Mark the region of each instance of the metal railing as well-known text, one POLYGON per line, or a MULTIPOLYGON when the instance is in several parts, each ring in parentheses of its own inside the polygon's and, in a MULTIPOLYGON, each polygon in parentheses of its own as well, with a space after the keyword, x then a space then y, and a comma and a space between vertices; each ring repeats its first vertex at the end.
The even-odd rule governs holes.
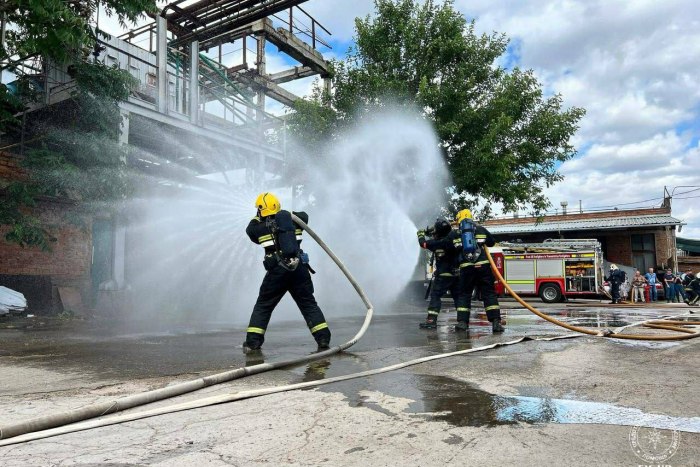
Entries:
POLYGON ((290 33, 300 38, 310 39, 311 43, 313 49, 317 49, 317 43, 329 49, 332 49, 327 36, 331 36, 333 34, 306 11, 298 6, 287 9, 284 15, 282 13, 271 15, 285 29, 290 33))

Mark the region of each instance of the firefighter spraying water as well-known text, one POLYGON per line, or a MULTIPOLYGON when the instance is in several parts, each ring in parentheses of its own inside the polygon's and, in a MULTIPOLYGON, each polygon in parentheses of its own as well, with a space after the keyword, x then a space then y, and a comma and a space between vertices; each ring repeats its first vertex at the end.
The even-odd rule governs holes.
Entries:
MULTIPOLYGON (((308 255, 301 250, 302 230, 292 219, 292 213, 281 209, 280 201, 274 194, 268 192, 258 195, 255 204, 257 214, 250 222, 246 230, 249 239, 265 248, 265 255, 263 263, 266 272, 251 316, 243 349, 245 353, 259 350, 264 342, 264 335, 274 309, 285 294, 289 292, 299 308, 320 350, 329 349, 331 334, 324 316, 313 295, 314 291, 310 272, 314 272, 309 265, 308 255)), ((308 215, 303 212, 294 212, 304 223, 308 222, 308 215)))
POLYGON ((494 279, 488 259, 483 249, 484 245, 490 247, 495 245, 495 239, 486 228, 475 223, 470 209, 463 209, 457 213, 456 220, 460 231, 463 249, 460 265, 460 286, 467 299, 466 310, 457 312, 457 330, 468 330, 469 324, 472 292, 476 286, 480 291, 488 321, 492 323, 492 332, 497 333, 504 331, 501 321, 500 307, 494 286, 494 279))
POLYGON ((471 298, 475 287, 480 290, 488 320, 492 323, 492 332, 497 333, 504 331, 501 320, 500 308, 494 286, 494 279, 488 261, 482 249, 482 245, 491 246, 495 245, 495 240, 485 228, 475 223, 469 209, 460 210, 456 217, 457 229, 453 229, 446 219, 437 219, 433 229, 428 228, 417 231, 419 246, 433 252, 435 267, 431 281, 432 288, 427 318, 419 327, 431 329, 437 327, 437 318, 441 308, 441 299, 449 290, 454 300, 457 316, 456 331, 468 331, 471 311, 471 298))
POLYGON ((430 299, 425 322, 419 324, 421 328, 432 329, 437 328, 437 321, 441 308, 441 299, 449 291, 452 296, 456 309, 462 312, 466 311, 466 299, 459 286, 459 263, 462 250, 462 241, 458 232, 454 230, 448 221, 443 218, 438 218, 432 228, 428 227, 417 232, 419 246, 432 252, 431 263, 435 262, 435 270, 429 286, 430 299))

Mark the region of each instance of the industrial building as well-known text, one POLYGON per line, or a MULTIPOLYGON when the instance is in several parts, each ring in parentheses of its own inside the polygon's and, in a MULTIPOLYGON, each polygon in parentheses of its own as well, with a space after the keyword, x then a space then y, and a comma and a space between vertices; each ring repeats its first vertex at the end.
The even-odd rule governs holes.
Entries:
MULTIPOLYGON (((218 173, 226 180, 227 174, 239 172, 244 183, 258 184, 274 180, 283 166, 286 153, 284 119, 272 110, 292 105, 299 98, 282 85, 303 78, 317 75, 329 87, 329 65, 320 50, 329 50, 328 30, 299 6, 306 0, 177 0, 168 4, 146 24, 117 37, 109 36, 98 40, 94 59, 127 71, 140 83, 126 102, 119 103, 123 119, 120 142, 134 148, 126 165, 146 175, 154 186, 162 188, 172 183, 206 183, 205 176, 218 173), (289 68, 273 73, 268 72, 267 65, 271 57, 290 64, 289 68), (284 136, 273 139, 268 137, 272 129, 284 136)), ((125 214, 99 216, 86 220, 87 229, 65 221, 69 213, 79 208, 69 200, 41 199, 35 212, 55 239, 51 253, 27 249, 0 239, 0 282, 27 295, 32 310, 49 312, 69 307, 75 310, 93 307, 98 289, 122 290, 125 286, 125 251, 129 233, 125 214)), ((29 78, 40 91, 40 98, 27 113, 68 105, 75 85, 68 64, 58 65, 36 55, 14 65, 4 79, 21 76, 29 78)), ((11 181, 25 177, 19 161, 31 135, 22 135, 22 141, 9 141, 0 134, 0 191, 11 181)), ((0 227, 0 235, 4 237, 8 227, 0 227)))
POLYGON ((605 259, 611 262, 630 266, 645 272, 649 267, 670 267, 676 270, 679 264, 676 233, 684 225, 682 221, 672 216, 670 198, 666 198, 660 207, 641 209, 617 209, 601 211, 591 211, 567 212, 565 208, 560 214, 537 217, 513 217, 488 220, 482 223, 500 241, 521 241, 525 243, 536 243, 550 238, 559 239, 594 239, 600 242, 605 259))

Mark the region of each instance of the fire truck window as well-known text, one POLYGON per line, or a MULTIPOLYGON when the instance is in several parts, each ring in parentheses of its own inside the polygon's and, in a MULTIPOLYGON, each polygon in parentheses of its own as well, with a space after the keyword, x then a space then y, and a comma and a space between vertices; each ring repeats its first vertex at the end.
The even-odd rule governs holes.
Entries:
POLYGON ((593 261, 585 261, 576 259, 578 260, 567 260, 566 265, 566 283, 567 291, 574 292, 592 292, 595 288, 595 267, 593 261))

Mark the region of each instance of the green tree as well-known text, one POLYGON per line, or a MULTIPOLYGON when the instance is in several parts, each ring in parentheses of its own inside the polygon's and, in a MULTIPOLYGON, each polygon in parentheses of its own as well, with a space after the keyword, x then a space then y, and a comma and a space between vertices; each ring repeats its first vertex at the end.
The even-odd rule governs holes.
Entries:
MULTIPOLYGON (((434 124, 455 186, 447 187, 457 205, 486 205, 481 214, 489 214, 491 203, 501 203, 506 212, 530 205, 537 214, 550 205, 542 189, 563 178, 556 170, 558 165, 577 154, 570 141, 585 110, 579 108, 562 109, 561 95, 545 97, 541 86, 532 72, 519 69, 506 70, 498 61, 507 52, 508 40, 503 34, 477 35, 474 22, 468 22, 453 6, 453 1, 375 0, 376 16, 356 19, 355 43, 345 60, 333 62, 333 95, 326 95, 318 86, 311 98, 299 103, 291 120, 291 130, 305 142, 317 143, 320 133, 333 139, 344 126, 354 123, 365 114, 390 103, 422 109, 424 116, 434 124)), ((313 154, 313 145, 304 148, 313 154)))
POLYGON ((41 55, 61 63, 70 62, 87 47, 92 47, 96 38, 95 30, 90 26, 89 20, 95 13, 99 4, 102 11, 109 16, 115 15, 123 26, 128 22, 134 22, 148 12, 156 12, 155 0, 5 0, 0 7, 0 14, 5 14, 7 23, 11 25, 7 30, 7 38, 0 51, 0 60, 19 60, 36 55, 41 55))
POLYGON ((117 144, 121 121, 119 102, 127 99, 136 81, 128 72, 92 60, 90 56, 100 33, 89 24, 98 4, 107 15, 116 15, 122 24, 135 21, 146 12, 155 12, 155 0, 95 0, 81 1, 51 0, 8 0, 0 6, 0 14, 5 14, 8 23, 7 38, 0 51, 1 68, 15 73, 17 78, 11 89, 0 85, 0 131, 11 136, 20 126, 18 115, 35 101, 36 85, 29 76, 23 75, 16 66, 31 57, 39 57, 46 66, 67 67, 76 84, 70 100, 58 108, 48 107, 31 113, 28 123, 22 121, 23 131, 39 142, 26 151, 22 160, 27 173, 27 179, 12 181, 0 194, 4 198, 0 210, 0 224, 11 226, 5 239, 26 246, 35 246, 49 250, 50 234, 31 210, 42 197, 58 197, 73 200, 85 207, 102 207, 129 195, 131 188, 126 171, 127 148, 117 144))

